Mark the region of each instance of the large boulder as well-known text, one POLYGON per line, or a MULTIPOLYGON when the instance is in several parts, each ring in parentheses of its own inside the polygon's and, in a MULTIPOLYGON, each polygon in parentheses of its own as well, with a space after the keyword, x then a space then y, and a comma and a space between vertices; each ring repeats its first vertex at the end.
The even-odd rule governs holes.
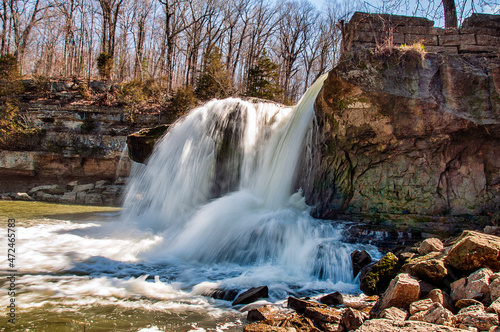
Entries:
POLYGON ((420 295, 420 287, 417 279, 407 274, 400 274, 392 280, 387 290, 386 291, 377 302, 370 312, 371 316, 377 317, 381 311, 392 306, 407 310, 411 304, 419 299, 420 295))
POLYGON ((499 259, 500 251, 500 237, 473 231, 464 231, 449 251, 446 258, 447 263, 461 271, 472 272, 483 267, 488 267, 496 271, 500 270, 500 263, 499 259))
POLYGON ((391 281, 395 276, 400 268, 398 258, 393 253, 389 252, 379 261, 364 268, 360 273, 360 287, 363 292, 368 295, 375 295, 384 292, 391 281))

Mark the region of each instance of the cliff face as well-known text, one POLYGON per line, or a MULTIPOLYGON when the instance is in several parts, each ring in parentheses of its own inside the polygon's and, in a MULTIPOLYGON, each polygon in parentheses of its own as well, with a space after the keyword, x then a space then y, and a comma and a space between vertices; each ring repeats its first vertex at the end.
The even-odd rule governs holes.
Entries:
POLYGON ((316 102, 319 144, 315 154, 316 164, 313 183, 306 191, 308 203, 317 206, 316 213, 319 217, 333 218, 340 214, 368 215, 370 220, 400 220, 404 225, 419 225, 422 229, 431 226, 450 231, 460 218, 451 220, 450 216, 468 215, 494 217, 500 206, 500 61, 496 55, 486 55, 434 53, 423 54, 413 50, 392 49, 375 51, 359 48, 350 50, 330 74, 316 102))

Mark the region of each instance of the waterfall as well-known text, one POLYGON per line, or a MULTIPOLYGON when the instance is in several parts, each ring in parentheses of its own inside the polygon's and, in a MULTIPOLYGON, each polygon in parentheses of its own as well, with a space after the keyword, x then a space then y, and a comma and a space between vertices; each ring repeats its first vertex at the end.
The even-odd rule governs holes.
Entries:
POLYGON ((310 88, 295 107, 290 108, 270 103, 253 103, 238 99, 215 100, 195 109, 174 125, 158 144, 146 165, 136 165, 128 186, 123 212, 123 219, 162 236, 163 242, 145 256, 149 259, 173 259, 204 264, 236 264, 240 266, 278 266, 289 274, 299 278, 315 278, 349 283, 353 281, 350 252, 359 247, 342 242, 341 224, 317 220, 311 217, 300 189, 294 188, 298 165, 305 154, 304 143, 314 115, 313 104, 326 78, 325 74, 310 88))

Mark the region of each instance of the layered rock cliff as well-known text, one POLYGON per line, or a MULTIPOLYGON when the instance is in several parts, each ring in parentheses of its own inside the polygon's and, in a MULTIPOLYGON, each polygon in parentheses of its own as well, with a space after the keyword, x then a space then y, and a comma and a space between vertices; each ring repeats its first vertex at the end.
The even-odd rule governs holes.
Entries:
POLYGON ((398 221, 397 225, 412 226, 425 230, 430 227, 445 231, 466 225, 470 227, 495 220, 500 206, 500 62, 496 52, 474 54, 426 53, 420 48, 398 47, 375 48, 355 47, 345 51, 339 64, 331 72, 316 102, 319 142, 315 154, 316 165, 312 183, 306 190, 308 202, 316 207, 316 216, 333 219, 339 215, 349 214, 377 222, 398 221))

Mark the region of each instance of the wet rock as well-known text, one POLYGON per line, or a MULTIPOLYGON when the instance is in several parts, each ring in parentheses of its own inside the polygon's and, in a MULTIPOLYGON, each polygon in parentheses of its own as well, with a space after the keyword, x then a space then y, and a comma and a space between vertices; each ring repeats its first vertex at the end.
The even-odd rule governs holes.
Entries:
POLYGON ((265 305, 248 311, 247 318, 248 321, 254 321, 271 320, 282 319, 286 318, 286 313, 283 312, 282 308, 272 305, 265 305))
POLYGON ((465 288, 467 282, 466 278, 462 278, 450 284, 451 292, 451 299, 453 303, 454 303, 462 299, 466 298, 465 288))
POLYGON ((420 296, 420 287, 417 279, 407 274, 400 274, 392 280, 387 290, 386 291, 377 302, 370 312, 370 314, 376 317, 382 310, 393 306, 404 309, 409 309, 410 304, 418 300, 420 296))
POLYGON ((295 310, 299 313, 304 313, 307 307, 318 307, 322 306, 322 305, 316 302, 300 299, 293 297, 289 297, 288 299, 287 306, 295 310))
POLYGON ((154 147, 156 143, 165 133, 169 127, 168 125, 162 125, 153 128, 149 128, 141 130, 138 132, 131 134, 127 137, 127 142, 129 158, 134 161, 140 163, 145 163, 153 151, 154 147))
POLYGON ((433 289, 432 291, 427 294, 426 298, 430 298, 433 302, 440 303, 445 308, 451 311, 453 310, 453 303, 450 296, 446 293, 444 292, 440 289, 433 289))
POLYGON ((377 295, 385 291, 387 287, 400 268, 397 257, 393 253, 389 252, 379 261, 364 268, 360 273, 360 289, 367 295, 377 295))
POLYGON ((410 316, 409 320, 423 321, 435 324, 449 326, 454 326, 456 319, 451 311, 443 307, 440 303, 433 302, 424 310, 416 312, 411 316, 410 316))
POLYGON ((384 309, 377 318, 383 318, 388 319, 394 321, 405 321, 408 316, 408 312, 399 308, 393 307, 392 307, 384 309))
POLYGON ((258 287, 253 287, 246 291, 242 293, 233 301, 232 305, 245 304, 251 303, 254 302, 260 298, 267 298, 268 296, 268 287, 266 286, 262 286, 258 287))
POLYGON ((341 311, 339 310, 327 307, 307 307, 305 310, 304 315, 312 320, 317 323, 338 323, 341 321, 342 315, 341 311))
POLYGON ((484 306, 480 305, 474 305, 463 308, 456 314, 457 324, 462 324, 466 326, 474 327, 482 331, 489 330, 491 327, 499 324, 499 319, 497 314, 489 313, 484 311, 484 306))
POLYGON ((362 269, 366 266, 372 263, 372 259, 370 255, 365 250, 359 251, 360 250, 356 250, 351 253, 351 259, 353 270, 353 277, 356 277, 361 270, 362 269))
POLYGON ((371 320, 366 320, 363 324, 356 332, 425 332, 470 332, 469 330, 439 325, 421 321, 395 321, 387 319, 373 319, 371 320))
POLYGON ((476 300, 472 299, 460 299, 462 300, 458 300, 455 304, 455 307, 458 309, 462 309, 471 306, 482 306, 483 310, 484 309, 484 305, 480 302, 476 300))
POLYGON ((444 246, 442 242, 437 238, 430 238, 423 241, 418 250, 419 254, 421 255, 425 255, 431 252, 441 252, 444 248, 444 246))
POLYGON ((483 267, 488 267, 496 271, 500 270, 500 263, 498 260, 500 253, 500 237, 473 231, 464 231, 449 251, 446 258, 446 262, 461 271, 469 271, 471 272, 483 267))
POLYGON ((216 290, 211 290, 207 292, 202 293, 202 295, 207 296, 209 296, 215 299, 217 299, 229 301, 233 301, 239 293, 238 290, 232 289, 214 289, 216 290))
POLYGON ((339 331, 350 331, 355 330, 362 325, 365 319, 365 316, 359 311, 355 309, 349 308, 342 313, 342 316, 341 321, 339 327, 339 331))
POLYGON ((320 298, 320 302, 327 305, 339 305, 344 303, 343 297, 341 293, 337 292, 336 292, 329 294, 320 298))
POLYGON ((467 299, 474 299, 488 305, 491 303, 490 295, 489 280, 490 276, 494 273, 490 269, 486 268, 483 268, 471 274, 467 279, 467 283, 465 287, 465 294, 467 299))

